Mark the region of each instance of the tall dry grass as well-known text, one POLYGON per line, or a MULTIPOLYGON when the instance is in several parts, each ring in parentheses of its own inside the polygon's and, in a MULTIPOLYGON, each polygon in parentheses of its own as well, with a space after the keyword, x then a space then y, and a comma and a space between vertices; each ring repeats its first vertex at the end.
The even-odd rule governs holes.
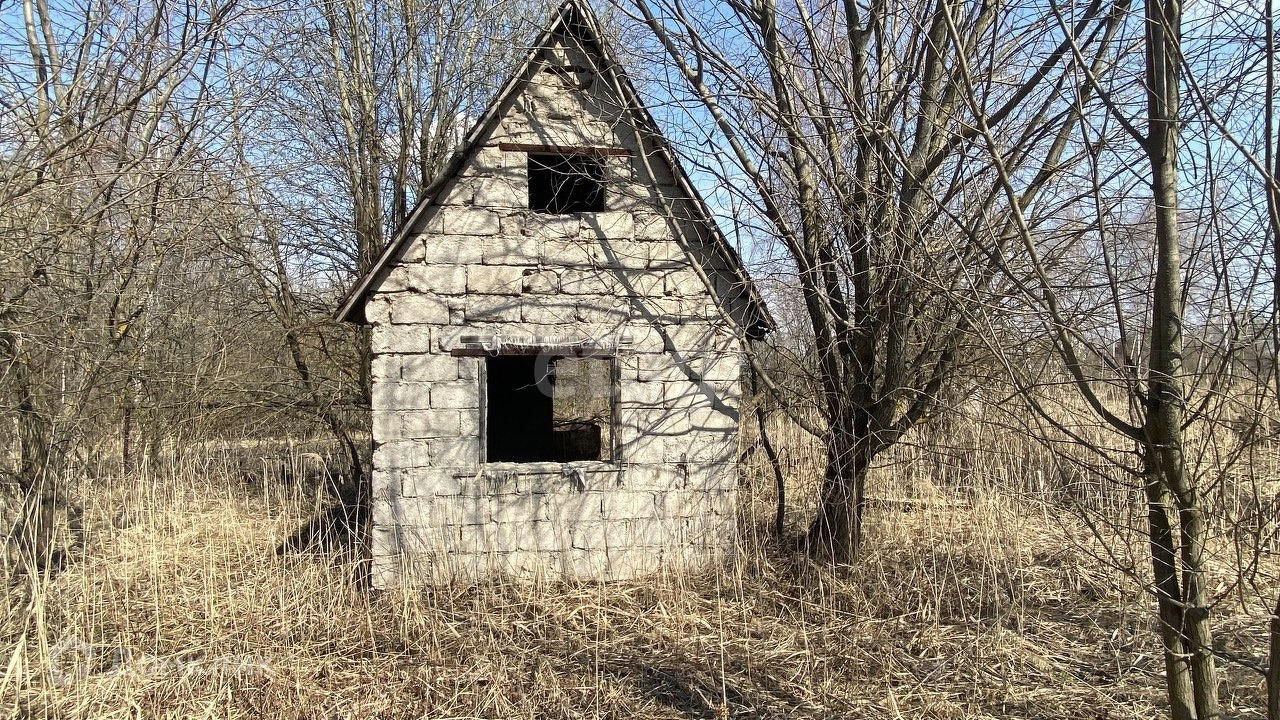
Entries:
MULTIPOLYGON (((353 561, 341 552, 276 556, 274 548, 316 510, 313 486, 245 480, 237 467, 198 449, 128 477, 87 474, 73 485, 82 512, 66 541, 75 547, 69 568, 51 577, 36 577, 9 563, 0 634, 0 712, 17 717, 307 717, 448 718, 632 717, 1149 718, 1160 713, 1162 664, 1151 624, 1151 603, 1141 588, 1142 537, 1073 512, 1065 487, 1033 476, 1054 470, 1041 448, 989 427, 973 427, 946 440, 918 438, 891 453, 873 479, 872 495, 887 500, 869 510, 866 548, 857 566, 838 571, 812 565, 767 536, 773 498, 759 452, 750 455, 744 475, 740 550, 732 565, 619 583, 491 582, 482 585, 368 592, 358 587, 353 561)), ((1261 658, 1265 620, 1256 602, 1226 593, 1216 610, 1223 649, 1245 660, 1261 658)), ((791 522, 798 525, 811 507, 821 465, 812 441, 778 428, 792 488, 791 522)), ((1226 662, 1224 702, 1237 717, 1260 716, 1261 678, 1226 662)), ((1275 589, 1256 572, 1258 599, 1275 589)), ((1220 584, 1240 574, 1224 565, 1220 584)))

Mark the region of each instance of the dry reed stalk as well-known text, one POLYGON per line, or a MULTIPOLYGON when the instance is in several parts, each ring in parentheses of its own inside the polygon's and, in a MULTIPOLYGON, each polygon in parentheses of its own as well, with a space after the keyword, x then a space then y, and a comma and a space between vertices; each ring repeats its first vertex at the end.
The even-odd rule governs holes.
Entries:
MULTIPOLYGON (((741 550, 732 565, 619 583, 496 580, 480 585, 365 593, 354 583, 351 564, 332 554, 277 557, 272 549, 314 510, 314 493, 269 483, 246 486, 232 467, 192 455, 125 479, 83 479, 78 487, 84 537, 74 563, 56 578, 32 579, 10 564, 0 634, 0 712, 18 717, 503 717, 906 717, 910 718, 1061 717, 1149 718, 1163 697, 1148 604, 1127 575, 1095 558, 1129 554, 1142 538, 1094 534, 1044 492, 1027 491, 1025 473, 1044 464, 1043 452, 987 427, 952 435, 954 453, 924 451, 925 441, 896 450, 873 477, 873 496, 921 501, 871 508, 866 547, 858 566, 833 572, 783 550, 763 533, 771 516, 771 482, 753 455, 745 470, 741 550)), ((781 428, 798 520, 811 505, 822 468, 815 442, 781 428)), ((1257 656, 1262 622, 1249 603, 1224 603, 1221 623, 1232 646, 1257 656)), ((1238 710, 1261 702, 1259 682, 1229 671, 1226 702, 1238 710)))

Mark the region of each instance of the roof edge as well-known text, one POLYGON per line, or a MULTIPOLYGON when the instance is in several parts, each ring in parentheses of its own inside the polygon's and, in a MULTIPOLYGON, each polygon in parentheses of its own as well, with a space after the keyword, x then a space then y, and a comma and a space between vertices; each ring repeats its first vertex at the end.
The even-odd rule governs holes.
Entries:
POLYGON ((579 41, 594 45, 604 61, 603 71, 611 75, 629 110, 638 115, 637 130, 645 141, 651 142, 671 168, 680 189, 698 210, 698 220, 709 226, 713 241, 746 291, 748 303, 752 311, 743 328, 749 339, 759 339, 775 328, 776 324, 737 252, 725 237, 701 194, 696 189, 625 71, 604 39, 597 19, 589 6, 579 0, 565 0, 554 13, 551 21, 529 47, 524 60, 511 75, 464 138, 439 175, 423 191, 421 196, 374 264, 345 294, 332 318, 340 322, 367 323, 364 313, 364 300, 374 282, 387 271, 387 264, 401 252, 422 215, 459 171, 474 151, 479 140, 497 119, 500 109, 524 82, 529 67, 558 32, 572 32, 579 41))

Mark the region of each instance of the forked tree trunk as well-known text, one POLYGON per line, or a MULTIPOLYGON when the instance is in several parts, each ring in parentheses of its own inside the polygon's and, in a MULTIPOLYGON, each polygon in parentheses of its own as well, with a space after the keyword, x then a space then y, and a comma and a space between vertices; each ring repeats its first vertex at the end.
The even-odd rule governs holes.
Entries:
POLYGON ((826 559, 835 564, 849 564, 855 561, 862 542, 862 522, 866 502, 865 487, 871 458, 866 449, 866 437, 860 437, 849 427, 833 422, 827 442, 827 460, 818 511, 808 530, 805 540, 810 554, 826 559))

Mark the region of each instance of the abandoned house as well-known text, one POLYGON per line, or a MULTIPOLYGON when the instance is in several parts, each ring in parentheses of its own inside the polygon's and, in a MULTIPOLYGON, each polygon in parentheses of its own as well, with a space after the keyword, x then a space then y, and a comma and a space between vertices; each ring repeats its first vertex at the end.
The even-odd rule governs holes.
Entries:
POLYGON ((602 39, 589 7, 571 0, 560 7, 519 68, 471 130, 444 173, 427 191, 374 268, 353 287, 337 318, 370 325, 373 350, 373 574, 380 586, 407 577, 437 582, 499 574, 613 579, 707 563, 732 553, 735 531, 741 341, 762 337, 772 322, 741 265, 602 39))

